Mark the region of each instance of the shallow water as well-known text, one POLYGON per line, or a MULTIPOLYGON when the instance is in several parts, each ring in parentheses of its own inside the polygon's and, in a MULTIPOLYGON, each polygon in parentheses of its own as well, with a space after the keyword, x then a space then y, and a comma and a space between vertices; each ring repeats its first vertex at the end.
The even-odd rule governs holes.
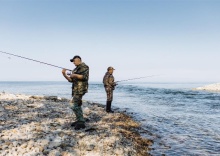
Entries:
MULTIPOLYGON (((220 93, 216 93, 200 91, 193 91, 192 88, 193 88, 205 85, 205 83, 137 83, 123 84, 123 83, 117 87, 114 93, 114 98, 113 105, 122 109, 127 109, 128 112, 132 112, 135 118, 141 122, 144 129, 142 135, 152 139, 155 141, 151 154, 155 155, 159 155, 163 154, 170 155, 219 155, 220 151, 220 93)), ((62 97, 71 98, 71 84, 64 82, 0 82, 0 91, 3 91, 11 93, 22 93, 32 95, 56 95, 62 97)), ((105 104, 106 97, 102 83, 90 83, 89 92, 84 96, 84 100, 96 102, 105 104)))

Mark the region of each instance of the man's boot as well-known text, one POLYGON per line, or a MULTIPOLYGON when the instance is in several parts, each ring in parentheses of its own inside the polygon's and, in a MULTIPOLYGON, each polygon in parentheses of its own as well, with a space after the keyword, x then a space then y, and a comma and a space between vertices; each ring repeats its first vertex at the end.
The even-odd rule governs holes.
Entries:
MULTIPOLYGON (((76 122, 72 122, 71 125, 73 127, 77 126, 75 125, 80 121, 74 121, 76 122)), ((85 122, 89 122, 91 120, 88 118, 84 118, 85 120, 85 122)))
POLYGON ((114 113, 115 112, 111 110, 111 105, 112 101, 107 101, 106 108, 106 112, 110 113, 114 113))
POLYGON ((77 121, 76 121, 72 123, 71 124, 72 127, 77 126, 75 125, 79 122, 77 121))
POLYGON ((110 103, 109 102, 111 101, 106 101, 106 112, 109 112, 110 110, 110 103))
POLYGON ((79 122, 81 121, 77 122, 77 124, 76 124, 74 129, 77 130, 84 129, 85 127, 85 123, 83 122, 79 122))
POLYGON ((76 118, 76 122, 74 122, 70 125, 73 127, 75 127, 75 130, 82 129, 80 128, 85 128, 85 123, 84 125, 85 121, 83 117, 83 114, 81 106, 81 102, 80 104, 76 103, 75 103, 72 109, 74 111, 76 118))
POLYGON ((114 111, 112 111, 111 106, 112 101, 109 101, 110 104, 109 105, 110 110, 109 108, 110 112, 109 110, 110 113, 114 113, 114 111))

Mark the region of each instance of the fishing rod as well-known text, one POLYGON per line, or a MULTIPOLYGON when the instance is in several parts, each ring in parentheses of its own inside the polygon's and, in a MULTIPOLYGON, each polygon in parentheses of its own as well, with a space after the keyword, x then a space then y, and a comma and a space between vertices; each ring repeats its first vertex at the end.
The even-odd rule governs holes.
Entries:
POLYGON ((149 76, 141 77, 128 79, 117 81, 115 83, 127 81, 141 79, 151 77, 160 76, 158 75, 151 75, 149 76))
POLYGON ((2 53, 13 56, 25 59, 27 59, 27 60, 36 62, 50 66, 52 66, 58 68, 65 69, 69 71, 73 71, 72 70, 61 67, 51 64, 40 61, 25 57, 21 56, 6 52, 0 51, 0 53, 2 53))

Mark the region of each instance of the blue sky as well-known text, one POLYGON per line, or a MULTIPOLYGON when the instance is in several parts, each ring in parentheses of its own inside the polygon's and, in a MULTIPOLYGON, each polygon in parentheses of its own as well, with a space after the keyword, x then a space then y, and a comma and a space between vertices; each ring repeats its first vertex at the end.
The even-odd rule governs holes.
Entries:
MULTIPOLYGON (((219 72, 220 62, 219 60, 220 56, 220 1, 214 0, 129 0, 99 0, 75 1, 66 0, 62 1, 48 0, 17 0, 12 1, 0 0, 0 51, 8 52, 72 69, 74 67, 68 60, 76 54, 81 56, 84 62, 90 66, 90 81, 102 81, 102 78, 108 66, 114 66, 116 69, 114 74, 117 80, 152 75, 162 75, 158 77, 145 79, 144 81, 166 82, 187 82, 191 81, 196 82, 207 81, 220 82, 220 76, 219 72)), ((60 69, 47 66, 17 58, 0 54, 0 62, 1 74, 0 81, 8 81, 45 80, 49 81, 64 80, 60 69)))

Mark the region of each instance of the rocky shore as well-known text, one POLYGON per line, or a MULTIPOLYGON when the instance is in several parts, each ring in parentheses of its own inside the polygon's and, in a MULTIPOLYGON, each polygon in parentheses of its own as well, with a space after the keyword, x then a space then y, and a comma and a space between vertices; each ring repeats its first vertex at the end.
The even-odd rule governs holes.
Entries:
POLYGON ((69 125, 76 119, 72 111, 69 107, 71 103, 68 99, 51 96, 47 97, 43 96, 35 96, 19 95, 0 93, 0 156, 79 156, 145 156, 149 155, 150 146, 152 145, 152 141, 141 137, 138 132, 141 126, 129 116, 123 113, 119 112, 111 114, 105 112, 103 106, 99 104, 83 101, 83 107, 84 115, 86 119, 86 128, 82 130, 77 131, 69 125))
POLYGON ((217 84, 212 84, 201 87, 196 88, 193 90, 200 90, 211 91, 215 91, 220 92, 220 83, 215 83, 217 84))

